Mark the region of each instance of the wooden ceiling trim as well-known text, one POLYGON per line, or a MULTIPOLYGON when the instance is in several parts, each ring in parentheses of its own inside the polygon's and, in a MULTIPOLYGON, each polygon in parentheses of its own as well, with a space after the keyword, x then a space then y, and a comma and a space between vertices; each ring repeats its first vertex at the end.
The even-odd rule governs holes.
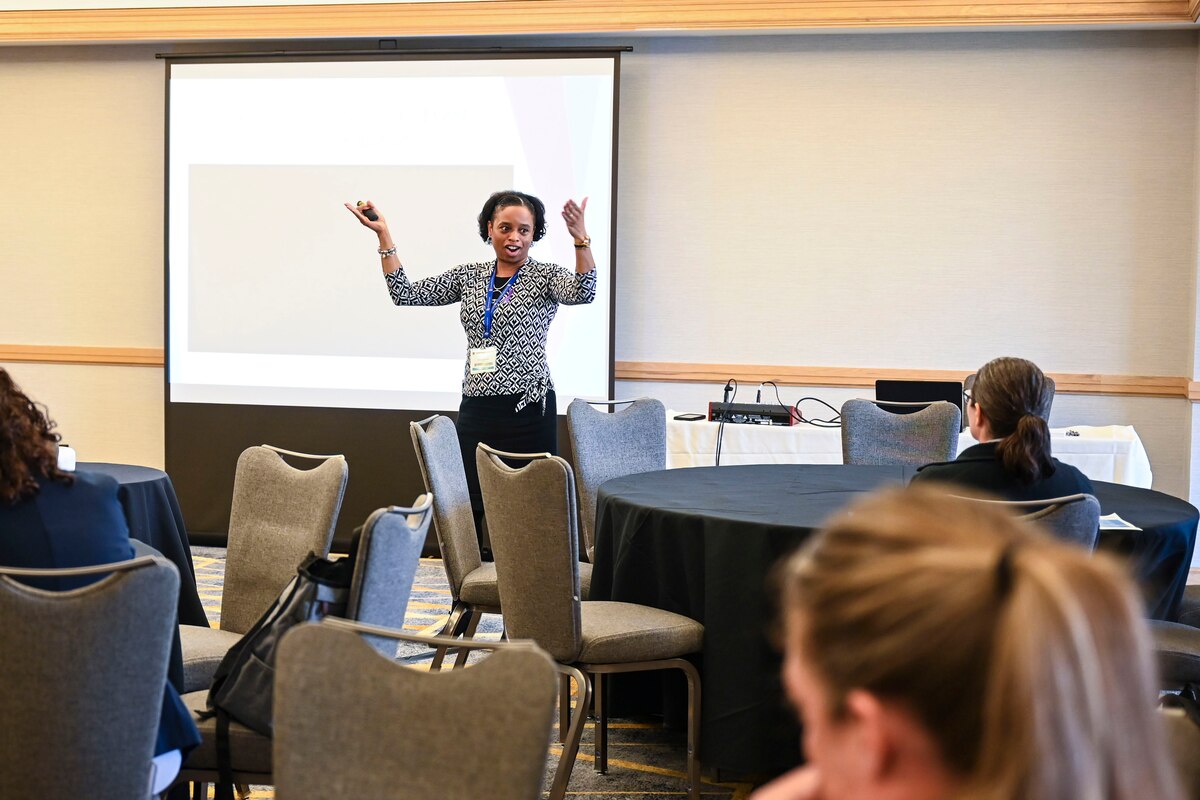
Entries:
POLYGON ((480 2, 448 2, 334 5, 255 6, 158 9, 107 9, 0 12, 0 42, 29 44, 311 38, 574 33, 628 33, 654 31, 780 31, 833 28, 1065 25, 1193 24, 1200 12, 1200 0, 1080 2, 1032 2, 1028 0, 995 0, 985 3, 965 3, 942 0, 550 0, 484 0, 480 2))

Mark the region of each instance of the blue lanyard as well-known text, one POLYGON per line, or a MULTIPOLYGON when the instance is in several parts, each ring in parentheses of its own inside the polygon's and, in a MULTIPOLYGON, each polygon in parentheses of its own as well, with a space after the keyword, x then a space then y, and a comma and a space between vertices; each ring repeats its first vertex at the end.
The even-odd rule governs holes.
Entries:
POLYGON ((496 268, 491 275, 485 301, 483 328, 484 339, 490 339, 494 314, 497 306, 507 298, 516 282, 519 274, 519 268, 510 278, 498 297, 495 294, 496 268))

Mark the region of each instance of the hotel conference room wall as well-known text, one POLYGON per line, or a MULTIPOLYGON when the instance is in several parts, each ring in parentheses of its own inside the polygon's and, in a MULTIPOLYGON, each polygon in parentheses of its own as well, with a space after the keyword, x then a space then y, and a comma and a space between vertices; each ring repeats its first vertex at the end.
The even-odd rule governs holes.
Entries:
MULTIPOLYGON (((635 49, 622 59, 616 357, 621 361, 783 364, 967 370, 1002 352, 1028 356, 1054 372, 1191 376, 1195 302, 1196 33, 1190 32, 986 33, 611 38, 635 49)), ((169 46, 0 48, 0 92, 5 110, 0 145, 9 156, 1 183, 0 343, 162 347, 162 65, 153 55, 169 46)), ((162 464, 161 373, 158 369, 17 364, 13 369, 51 408, 83 458, 162 464)), ((1184 399, 1063 398, 1056 417, 1075 407, 1090 422, 1133 423, 1146 440, 1160 489, 1187 494, 1191 410, 1184 399)), ((674 400, 694 397, 684 384, 630 384, 674 400)), ((375 269, 369 245, 330 269, 375 269)), ((585 44, 602 40, 488 40, 486 44, 585 44)), ((412 265, 417 276, 446 265, 412 265)), ((248 49, 191 44, 189 50, 248 49)), ((809 392, 834 397, 845 391, 816 388, 809 392)))

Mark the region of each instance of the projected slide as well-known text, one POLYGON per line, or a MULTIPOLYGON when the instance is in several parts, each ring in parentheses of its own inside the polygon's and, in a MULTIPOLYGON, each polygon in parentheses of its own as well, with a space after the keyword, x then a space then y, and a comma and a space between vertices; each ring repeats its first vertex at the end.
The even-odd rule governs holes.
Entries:
POLYGON ((574 269, 574 246, 559 212, 566 199, 588 196, 587 223, 598 268, 597 298, 591 305, 562 307, 551 329, 548 352, 561 410, 574 397, 606 397, 610 370, 611 238, 615 61, 614 57, 171 64, 169 89, 168 262, 168 362, 169 402, 449 410, 459 405, 466 347, 457 307, 396 308, 388 297, 373 236, 341 204, 370 199, 385 213, 407 273, 413 280, 438 274, 460 263, 491 261, 495 252, 478 237, 476 218, 489 193, 510 188, 537 194, 547 205, 547 235, 530 251, 533 258, 574 269))

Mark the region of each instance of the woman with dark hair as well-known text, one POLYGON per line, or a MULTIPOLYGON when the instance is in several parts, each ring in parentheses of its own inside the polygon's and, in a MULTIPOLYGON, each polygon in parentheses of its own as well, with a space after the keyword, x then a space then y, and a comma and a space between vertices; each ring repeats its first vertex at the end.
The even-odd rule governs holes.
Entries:
POLYGON ((566 201, 561 214, 575 245, 574 271, 529 258, 529 249, 546 234, 545 207, 537 197, 510 189, 489 196, 478 217, 479 236, 495 250, 495 260, 457 266, 437 276, 411 282, 405 273, 387 223, 373 203, 346 206, 362 224, 377 234, 383 274, 395 305, 430 306, 460 303, 460 319, 467 337, 467 352, 457 429, 477 524, 483 515, 476 468, 475 449, 481 441, 506 452, 557 452, 557 415, 556 400, 546 354, 547 333, 559 305, 587 304, 594 300, 596 288, 595 267, 584 217, 587 202, 566 201))
MULTIPOLYGON (((118 484, 112 477, 94 473, 73 474, 59 469, 57 458, 59 437, 43 409, 20 390, 6 370, 0 367, 0 565, 27 568, 68 568, 120 562, 135 557, 124 513, 117 496, 118 484)), ((162 792, 178 772, 182 760, 200 741, 199 733, 175 688, 166 684, 155 753, 154 793, 162 792)), ((54 592, 75 589, 100 579, 104 575, 70 579, 58 578, 29 583, 54 592)), ((163 613, 175 614, 175 609, 162 609, 163 613)))
POLYGON ((992 493, 1009 500, 1039 500, 1081 493, 1093 493, 1092 484, 1082 472, 1053 458, 1047 421, 1054 395, 1054 383, 1033 363, 1023 359, 1006 357, 991 360, 964 383, 967 415, 972 436, 980 443, 963 451, 954 461, 930 464, 920 468, 914 480, 932 480, 956 483, 992 493))

